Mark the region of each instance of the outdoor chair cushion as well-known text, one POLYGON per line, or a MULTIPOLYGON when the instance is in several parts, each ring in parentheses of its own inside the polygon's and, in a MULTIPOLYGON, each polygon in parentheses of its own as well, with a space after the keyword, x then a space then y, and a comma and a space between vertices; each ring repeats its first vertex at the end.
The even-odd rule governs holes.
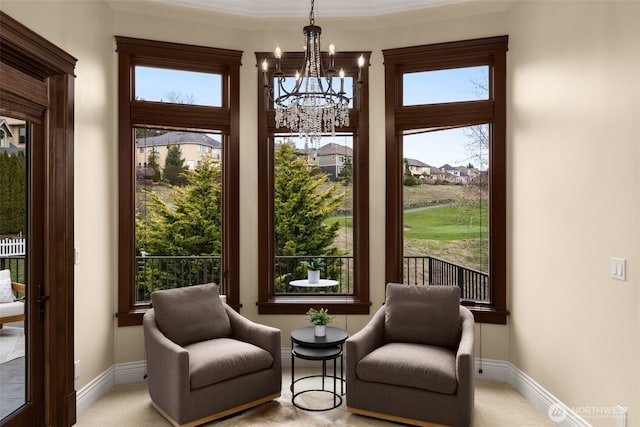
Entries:
POLYGON ((180 346, 184 346, 197 342, 218 338, 229 337, 231 333, 231 326, 229 318, 221 301, 215 284, 207 284, 159 291, 152 293, 151 297, 158 327, 163 334, 172 341, 180 346))
POLYGON ((460 291, 458 287, 446 286, 419 286, 391 283, 387 284, 385 323, 384 331, 386 342, 409 342, 444 347, 455 350, 459 344, 461 333, 461 329, 459 313, 459 301, 460 291))
POLYGON ((364 381, 386 384, 391 384, 403 387, 411 387, 424 390, 451 395, 455 394, 457 388, 456 365, 456 356, 454 352, 445 348, 413 343, 390 343, 376 349, 361 359, 356 368, 357 376, 364 381))
POLYGON ((24 314, 24 302, 19 302, 3 303, 0 304, 0 318, 18 316, 24 314))
POLYGON ((0 303, 14 303, 15 299, 14 291, 12 287, 12 281, 10 277, 8 278, 4 278, 0 279, 0 303))
POLYGON ((194 343, 185 347, 189 354, 190 378, 190 385, 192 390, 218 383, 236 377, 270 368, 273 363, 273 356, 267 351, 250 343, 228 338, 219 338, 212 340, 194 343))

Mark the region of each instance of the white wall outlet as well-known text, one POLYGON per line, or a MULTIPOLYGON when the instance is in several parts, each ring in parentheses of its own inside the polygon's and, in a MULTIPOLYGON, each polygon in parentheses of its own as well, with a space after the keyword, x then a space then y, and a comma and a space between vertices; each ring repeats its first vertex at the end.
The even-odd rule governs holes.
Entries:
POLYGON ((75 249, 74 247, 74 264, 78 265, 79 264, 80 248, 76 247, 75 249))
POLYGON ((80 360, 76 360, 74 363, 74 379, 78 379, 80 376, 80 360))
POLYGON ((611 272, 611 277, 618 280, 626 281, 626 259, 611 257, 611 267, 610 265, 611 272))

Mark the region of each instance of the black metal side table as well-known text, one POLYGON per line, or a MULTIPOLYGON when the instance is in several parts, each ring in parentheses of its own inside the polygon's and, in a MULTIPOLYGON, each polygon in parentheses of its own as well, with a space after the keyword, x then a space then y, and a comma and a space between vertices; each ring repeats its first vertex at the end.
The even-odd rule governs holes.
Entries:
POLYGON ((315 336, 313 327, 306 327, 292 331, 290 339, 292 344, 291 358, 292 356, 291 374, 292 378, 291 383, 292 402, 295 407, 310 411, 324 411, 336 408, 342 404, 344 392, 343 349, 343 345, 349 335, 345 330, 334 327, 326 327, 326 334, 323 338, 315 336), (330 393, 333 397, 333 406, 318 409, 302 406, 296 403, 296 397, 308 392, 321 392, 330 393), (306 360, 322 361, 322 375, 311 375, 295 379, 295 357, 306 360), (295 392, 295 383, 310 378, 322 378, 322 385, 320 389, 308 389, 295 392), (333 375, 327 375, 326 362, 333 359, 333 375), (333 379, 333 390, 325 388, 325 379, 333 379), (337 376, 336 367, 338 357, 340 360, 340 377, 337 376), (337 390, 338 380, 340 384, 340 394, 337 390))

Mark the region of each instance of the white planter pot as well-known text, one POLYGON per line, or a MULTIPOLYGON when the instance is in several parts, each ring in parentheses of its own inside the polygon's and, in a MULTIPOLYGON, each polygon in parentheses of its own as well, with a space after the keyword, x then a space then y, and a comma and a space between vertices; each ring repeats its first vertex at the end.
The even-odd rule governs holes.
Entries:
POLYGON ((326 334, 326 325, 314 325, 314 335, 318 337, 324 337, 326 334))
POLYGON ((319 284, 320 282, 320 270, 308 270, 308 282, 311 284, 319 284))

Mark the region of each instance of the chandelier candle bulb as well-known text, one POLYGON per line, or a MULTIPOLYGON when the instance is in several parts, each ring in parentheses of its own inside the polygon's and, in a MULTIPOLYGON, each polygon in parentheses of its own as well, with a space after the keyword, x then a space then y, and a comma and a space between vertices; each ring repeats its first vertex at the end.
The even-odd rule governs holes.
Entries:
POLYGON ((344 81, 345 73, 343 68, 341 68, 339 72, 340 82, 340 90, 339 94, 344 94, 344 81))
POLYGON ((262 64, 263 76, 263 85, 264 87, 268 87, 268 79, 267 75, 268 67, 268 63, 266 59, 265 59, 262 64))
POLYGON ((362 81, 362 69, 364 66, 365 60, 363 55, 362 56, 362 53, 358 59, 358 69, 359 67, 358 76, 358 83, 361 83, 362 81))

